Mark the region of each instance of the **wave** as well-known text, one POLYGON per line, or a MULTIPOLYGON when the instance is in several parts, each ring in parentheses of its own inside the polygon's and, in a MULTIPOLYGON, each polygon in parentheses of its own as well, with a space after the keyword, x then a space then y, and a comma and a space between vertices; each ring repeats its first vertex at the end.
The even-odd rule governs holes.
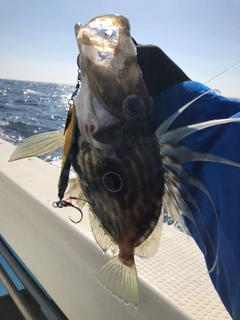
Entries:
MULTIPOLYGON (((53 84, 47 83, 0 79, 0 138, 1 138, 15 145, 19 144, 25 139, 32 135, 49 131, 64 129, 68 106, 68 101, 70 98, 74 87, 70 85, 53 84)), ((61 156, 62 152, 61 150, 42 159, 58 167, 61 165, 61 156)))

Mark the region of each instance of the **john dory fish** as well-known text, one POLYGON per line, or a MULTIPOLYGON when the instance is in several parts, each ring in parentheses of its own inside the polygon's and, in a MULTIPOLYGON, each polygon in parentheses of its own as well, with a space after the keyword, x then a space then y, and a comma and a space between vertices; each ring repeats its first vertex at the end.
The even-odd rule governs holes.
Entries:
MULTIPOLYGON (((138 298, 137 289, 137 275, 134 260, 134 251, 148 238, 155 228, 160 218, 164 183, 164 177, 159 146, 157 138, 148 123, 148 115, 150 108, 148 94, 137 62, 136 51, 130 35, 130 28, 128 20, 120 16, 97 17, 82 28, 79 24, 75 28, 80 54, 81 78, 81 92, 75 101, 76 111, 80 133, 77 152, 73 160, 73 166, 79 174, 83 191, 92 208, 91 219, 92 230, 97 243, 106 251, 111 246, 114 252, 119 248, 118 256, 114 257, 105 264, 98 273, 98 278, 108 287, 127 301, 137 303, 138 298)), ((139 254, 145 257, 147 253, 139 248, 139 254)))

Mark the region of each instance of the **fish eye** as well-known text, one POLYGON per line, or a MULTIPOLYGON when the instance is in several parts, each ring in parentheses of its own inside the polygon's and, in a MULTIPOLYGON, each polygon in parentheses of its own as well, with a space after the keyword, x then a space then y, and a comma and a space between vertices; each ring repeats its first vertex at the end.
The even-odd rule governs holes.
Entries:
POLYGON ((141 112, 144 105, 143 100, 139 97, 135 95, 131 94, 133 95, 130 95, 124 100, 123 105, 123 112, 126 117, 132 119, 137 117, 140 113, 141 112))
POLYGON ((102 179, 103 179, 103 184, 106 189, 111 192, 119 192, 122 188, 122 180, 120 176, 120 175, 115 172, 110 172, 112 171, 105 173, 102 179))

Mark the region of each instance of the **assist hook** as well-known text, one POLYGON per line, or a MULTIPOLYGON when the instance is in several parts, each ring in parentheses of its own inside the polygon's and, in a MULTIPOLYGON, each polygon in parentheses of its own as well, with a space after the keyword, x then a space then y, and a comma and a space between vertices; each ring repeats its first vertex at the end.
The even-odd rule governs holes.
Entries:
POLYGON ((74 208, 78 210, 80 213, 80 219, 76 221, 71 218, 71 216, 68 216, 71 222, 75 223, 76 224, 81 222, 83 218, 83 213, 81 209, 76 206, 72 204, 73 203, 67 200, 78 200, 78 198, 70 196, 70 197, 65 200, 61 200, 53 202, 52 205, 54 208, 58 208, 69 207, 69 206, 74 208))

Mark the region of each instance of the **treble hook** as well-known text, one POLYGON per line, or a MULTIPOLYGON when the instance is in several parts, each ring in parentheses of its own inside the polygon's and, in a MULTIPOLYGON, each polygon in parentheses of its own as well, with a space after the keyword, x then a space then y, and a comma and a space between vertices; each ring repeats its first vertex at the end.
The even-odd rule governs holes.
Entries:
POLYGON ((71 216, 68 216, 69 220, 72 222, 76 224, 81 222, 83 218, 83 213, 81 209, 76 206, 75 206, 70 202, 66 200, 79 199, 75 197, 71 197, 71 196, 65 200, 61 200, 53 202, 52 204, 54 208, 61 208, 70 206, 76 209, 80 212, 80 219, 76 221, 71 218, 71 216))

